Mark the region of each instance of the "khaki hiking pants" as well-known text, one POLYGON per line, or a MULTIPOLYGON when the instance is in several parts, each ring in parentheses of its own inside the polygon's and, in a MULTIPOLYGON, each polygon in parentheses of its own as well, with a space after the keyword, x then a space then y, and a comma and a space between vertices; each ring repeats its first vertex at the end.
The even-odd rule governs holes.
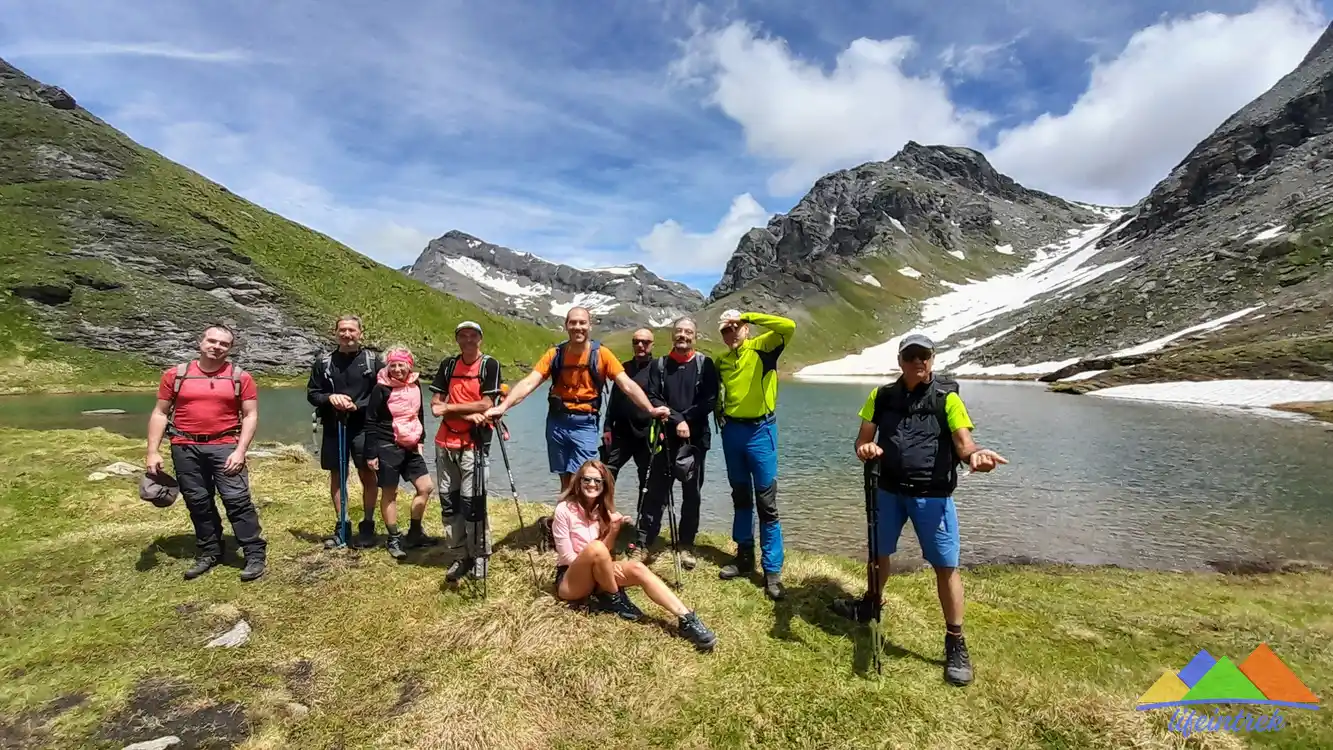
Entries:
POLYGON ((454 559, 471 559, 491 556, 491 545, 487 508, 488 457, 484 450, 471 448, 459 450, 446 449, 437 445, 436 466, 446 543, 454 559))

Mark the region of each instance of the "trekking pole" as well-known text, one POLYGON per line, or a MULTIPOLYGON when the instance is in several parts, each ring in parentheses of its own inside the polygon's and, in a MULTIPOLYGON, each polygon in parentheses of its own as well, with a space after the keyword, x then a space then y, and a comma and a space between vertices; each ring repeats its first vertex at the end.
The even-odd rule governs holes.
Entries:
MULTIPOLYGON (((509 459, 507 453, 506 444, 508 440, 508 431, 502 419, 497 421, 497 425, 501 433, 500 447, 516 509, 520 526, 520 534, 525 533, 525 526, 522 515, 520 501, 509 459)), ((538 576, 534 559, 532 555, 532 551, 529 547, 527 551, 533 579, 533 585, 538 587, 538 576)))
MULTIPOLYGON (((669 454, 666 458, 665 472, 663 476, 667 490, 667 504, 669 527, 672 539, 673 558, 675 571, 675 588, 682 589, 677 526, 674 508, 674 487, 675 481, 669 454)), ((650 444, 656 446, 653 450, 653 457, 650 461, 650 476, 657 455, 662 453, 662 440, 658 425, 655 421, 650 432, 650 444)))
POLYGON ((872 660, 877 674, 882 674, 880 653, 881 647, 880 612, 880 572, 878 567, 879 553, 877 526, 878 517, 877 498, 879 471, 879 459, 872 459, 864 462, 865 490, 868 533, 868 550, 870 557, 868 581, 867 604, 872 607, 871 632, 872 660))
POLYGON ((347 507, 348 501, 348 484, 347 473, 348 451, 346 439, 346 423, 345 416, 340 414, 338 420, 339 467, 340 495, 337 538, 345 548, 349 543, 349 527, 347 507))
POLYGON ((671 472, 671 467, 668 463, 667 474, 665 478, 668 483, 667 488, 667 502, 671 533, 676 585, 677 590, 683 589, 681 577, 681 568, 678 538, 678 528, 674 506, 674 487, 675 481, 674 476, 671 472))
MULTIPOLYGON (((473 430, 473 453, 474 463, 473 472, 472 503, 482 503, 482 513, 486 511, 488 501, 484 479, 484 471, 479 444, 476 438, 476 430, 473 430)), ((488 560, 483 558, 482 567, 486 574, 482 579, 482 585, 483 599, 487 599, 489 571, 488 560)), ((468 527, 470 543, 476 545, 475 533, 479 524, 466 516, 464 520, 468 527)), ((470 507, 467 516, 476 517, 478 513, 478 508, 470 507)), ((474 572, 475 574, 476 563, 474 559, 474 572)))

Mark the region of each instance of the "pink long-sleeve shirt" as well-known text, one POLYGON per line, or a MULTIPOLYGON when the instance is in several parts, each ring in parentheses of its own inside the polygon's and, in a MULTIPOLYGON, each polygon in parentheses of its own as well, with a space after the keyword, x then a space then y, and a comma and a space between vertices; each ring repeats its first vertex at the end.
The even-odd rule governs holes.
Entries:
POLYGON ((557 556, 557 565, 570 565, 587 544, 600 537, 600 521, 594 516, 589 516, 580 504, 568 501, 560 501, 553 514, 552 529, 557 556))

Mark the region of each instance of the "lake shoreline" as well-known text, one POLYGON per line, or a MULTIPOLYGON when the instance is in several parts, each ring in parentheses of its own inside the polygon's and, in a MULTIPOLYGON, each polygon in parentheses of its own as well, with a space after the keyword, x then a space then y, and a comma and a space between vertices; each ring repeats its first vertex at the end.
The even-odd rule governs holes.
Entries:
MULTIPOLYGON (((443 584, 443 547, 414 552, 397 564, 380 548, 327 553, 320 545, 328 503, 325 476, 307 455, 259 444, 250 470, 269 548, 270 572, 256 583, 239 583, 235 558, 193 582, 180 578, 193 556, 193 536, 182 503, 161 510, 139 500, 134 475, 88 482, 87 473, 114 461, 140 459, 143 442, 97 429, 42 432, 0 428, 0 458, 27 471, 0 477, 0 593, 10 605, 0 698, 0 727, 44 732, 33 744, 73 747, 116 740, 117 747, 209 724, 225 743, 285 747, 442 745, 474 735, 485 746, 627 746, 653 726, 652 747, 942 745, 1027 748, 1060 738, 1061 745, 1161 746, 1179 740, 1167 727, 1170 712, 1135 712, 1134 701, 1168 669, 1180 669, 1202 648, 1239 661, 1263 640, 1313 690, 1333 682, 1333 653, 1325 648, 1333 612, 1333 575, 1326 567, 1237 567, 1229 572, 1158 572, 1053 564, 979 564, 966 568, 967 632, 978 681, 964 690, 944 685, 939 662, 943 633, 931 572, 903 572, 885 582, 883 675, 870 668, 868 628, 830 615, 829 601, 864 590, 863 564, 848 557, 789 551, 784 576, 789 595, 775 604, 752 581, 719 581, 715 572, 731 545, 719 534, 700 535, 700 567, 684 573, 680 595, 719 636, 716 652, 701 655, 675 634, 675 622, 635 589, 629 595, 644 611, 643 623, 573 611, 550 595, 553 552, 534 552, 533 520, 549 506, 525 503, 523 533, 510 498, 489 505, 495 542, 488 593, 443 584), (205 649, 205 644, 244 623, 249 640, 237 648, 205 649), (734 701, 736 674, 769 701, 734 701), (903 721, 882 722, 885 700, 901 707, 903 721), (583 695, 580 712, 566 710, 571 694, 583 695), (385 711, 367 711, 365 699, 374 694, 385 711), (690 690, 661 689, 685 679, 690 690), (540 578, 534 588, 528 552, 540 578)), ((1291 718, 1283 736, 1303 746, 1333 746, 1333 726, 1311 711, 1291 718)), ((669 553, 650 563, 663 580, 675 580, 669 553)))

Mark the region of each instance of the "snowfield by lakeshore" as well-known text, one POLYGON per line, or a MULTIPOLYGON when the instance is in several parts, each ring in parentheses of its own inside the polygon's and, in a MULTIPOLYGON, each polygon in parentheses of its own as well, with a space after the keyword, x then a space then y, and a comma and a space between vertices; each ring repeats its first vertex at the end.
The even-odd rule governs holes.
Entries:
POLYGON ((1333 381, 1261 380, 1218 380, 1198 382, 1178 382, 1124 385, 1092 391, 1086 395, 1108 398, 1221 406, 1266 408, 1285 403, 1298 402, 1333 401, 1333 381))
MULTIPOLYGON (((949 292, 923 301, 921 312, 921 324, 914 329, 943 344, 1002 315, 1028 306, 1045 294, 1072 289, 1118 269, 1136 260, 1138 256, 1100 265, 1087 264, 1100 251, 1095 242, 1122 216, 1123 211, 1099 209, 1107 223, 1091 225, 1065 240, 1035 250, 1033 262, 1021 271, 963 284, 948 284, 949 292)), ((830 376, 877 376, 897 373, 897 336, 884 343, 836 360, 809 365, 795 373, 796 378, 815 379, 830 376)), ((1012 328, 988 337, 959 340, 954 347, 941 346, 935 366, 944 371, 961 361, 966 353, 1012 332, 1012 328)), ((966 365, 951 370, 957 374, 980 375, 1005 375, 1022 374, 1034 367, 1048 367, 1053 370, 1077 360, 1064 363, 1044 363, 1019 367, 1007 365, 992 369, 966 365)), ((906 276, 909 269, 899 269, 906 276)))

